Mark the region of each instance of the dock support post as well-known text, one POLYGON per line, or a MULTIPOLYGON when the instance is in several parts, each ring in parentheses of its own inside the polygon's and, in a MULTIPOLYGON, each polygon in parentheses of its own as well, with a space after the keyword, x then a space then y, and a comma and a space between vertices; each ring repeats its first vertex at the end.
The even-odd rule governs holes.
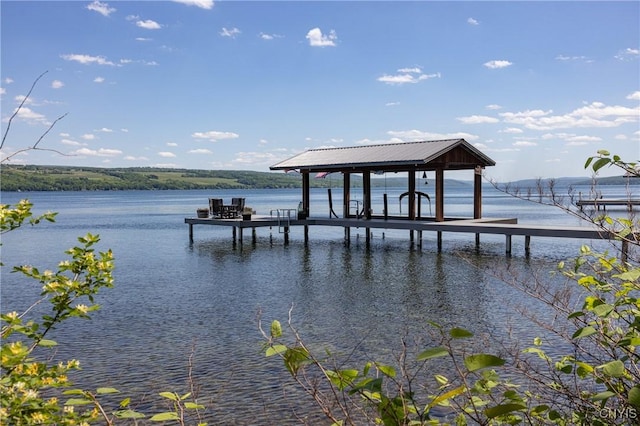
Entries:
POLYGON ((423 232, 422 230, 418 230, 417 232, 418 242, 418 248, 421 249, 422 249, 423 239, 423 232))
POLYGON ((193 240, 193 224, 189 223, 189 240, 192 244, 193 240))
POLYGON ((234 243, 236 242, 237 238, 237 228, 238 227, 234 226, 232 228, 232 238, 234 243))
POLYGON ((289 244, 289 228, 290 227, 286 226, 284 228, 284 244, 287 245, 289 244))
POLYGON ((344 230, 344 239, 347 246, 351 245, 350 244, 350 229, 349 227, 345 227, 344 230))
POLYGON ((243 229, 242 227, 238 227, 239 233, 239 242, 240 246, 242 246, 243 240, 243 229))
POLYGON ((531 237, 530 235, 526 235, 525 238, 525 255, 528 256, 530 255, 530 243, 531 237))
POLYGON ((477 233, 475 235, 475 242, 476 248, 477 250, 480 246, 480 235, 481 234, 477 233))
POLYGON ((307 244, 308 244, 309 240, 309 227, 308 225, 304 225, 304 243, 307 244))
POLYGON ((438 252, 441 252, 442 250, 442 231, 438 231, 437 234, 437 248, 438 252))
POLYGON ((365 228, 366 238, 366 246, 368 247, 370 246, 371 238, 371 233, 370 228, 365 228))
POLYGON ((257 236, 256 227, 252 227, 252 243, 255 244, 256 244, 257 240, 257 236))
POLYGON ((508 234, 505 235, 506 239, 506 253, 507 255, 511 255, 512 249, 512 235, 508 234))

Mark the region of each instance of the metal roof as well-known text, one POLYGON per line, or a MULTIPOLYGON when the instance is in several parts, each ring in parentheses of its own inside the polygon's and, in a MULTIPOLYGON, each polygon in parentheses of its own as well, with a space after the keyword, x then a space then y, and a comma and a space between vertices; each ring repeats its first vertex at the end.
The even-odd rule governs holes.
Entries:
POLYGON ((437 166, 454 169, 472 169, 478 166, 482 167, 496 165, 494 161, 463 139, 440 140, 357 146, 337 148, 311 149, 271 166, 270 170, 292 170, 296 169, 314 171, 361 170, 428 170, 438 162, 437 166))

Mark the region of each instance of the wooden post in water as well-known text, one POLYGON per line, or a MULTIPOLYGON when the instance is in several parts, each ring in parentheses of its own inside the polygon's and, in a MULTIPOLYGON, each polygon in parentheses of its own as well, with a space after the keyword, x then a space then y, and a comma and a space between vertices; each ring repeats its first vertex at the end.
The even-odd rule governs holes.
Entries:
POLYGON ((436 221, 440 222, 444 221, 444 171, 442 168, 438 168, 435 173, 436 177, 435 199, 436 209, 436 221))
MULTIPOLYGON (((474 168, 474 219, 480 219, 482 216, 482 169, 479 165, 474 168)), ((476 247, 480 247, 480 234, 476 232, 475 237, 476 243, 476 247)))
POLYGON ((191 223, 189 223, 189 240, 192 244, 193 240, 193 224, 191 223))

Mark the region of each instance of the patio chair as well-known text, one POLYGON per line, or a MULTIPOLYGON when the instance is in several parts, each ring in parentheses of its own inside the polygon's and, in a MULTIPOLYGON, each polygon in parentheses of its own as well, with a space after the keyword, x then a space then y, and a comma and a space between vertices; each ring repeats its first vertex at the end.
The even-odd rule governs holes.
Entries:
POLYGON ((232 198, 232 202, 231 204, 233 207, 233 212, 234 216, 241 214, 244 208, 245 202, 245 198, 232 198))
POLYGON ((223 212, 223 200, 218 198, 210 198, 209 201, 209 205, 210 215, 213 217, 221 217, 223 212))

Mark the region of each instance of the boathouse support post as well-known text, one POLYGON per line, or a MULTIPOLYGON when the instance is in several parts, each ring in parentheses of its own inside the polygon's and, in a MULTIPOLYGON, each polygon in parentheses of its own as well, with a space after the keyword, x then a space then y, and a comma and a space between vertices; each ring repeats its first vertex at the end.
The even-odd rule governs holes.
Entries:
POLYGON ((480 219, 482 216, 482 170, 481 166, 476 166, 474 173, 474 219, 480 219))
POLYGON ((256 227, 252 227, 252 243, 255 244, 256 244, 257 240, 257 236, 256 227))
POLYGON ((243 228, 241 227, 236 227, 238 228, 239 236, 238 240, 240 245, 241 247, 243 243, 243 228))
POLYGON ((363 201, 364 215, 365 219, 370 220, 372 215, 371 192, 371 175, 370 171, 363 171, 363 201))
MULTIPOLYGON (((351 177, 350 173, 345 171, 343 174, 343 218, 349 218, 350 191, 350 177, 351 177)), ((349 245, 350 241, 350 228, 345 226, 345 240, 349 245)))
POLYGON ((193 242, 193 224, 191 223, 189 223, 189 240, 192 244, 193 242))
MULTIPOLYGON (((414 170, 408 171, 408 216, 409 220, 416 220, 416 183, 415 185, 416 174, 414 170)), ((412 244, 414 240, 414 230, 409 230, 410 240, 412 244)))
POLYGON ((302 171, 302 213, 305 219, 308 216, 310 209, 310 175, 309 171, 305 170, 306 171, 302 171))
POLYGON ((530 255, 530 245, 531 237, 530 235, 526 235, 525 238, 525 255, 528 256, 530 255))
POLYGON ((505 235, 506 239, 506 254, 510 256, 512 251, 512 236, 511 234, 507 234, 505 235))
POLYGON ((436 169, 435 173, 436 179, 435 197, 436 211, 436 222, 440 222, 444 221, 444 169, 440 167, 436 169))
POLYGON ((437 231, 437 251, 440 252, 442 251, 442 231, 437 231))
POLYGON ((236 242, 237 238, 237 228, 238 227, 234 226, 232 228, 232 239, 234 243, 236 242))

